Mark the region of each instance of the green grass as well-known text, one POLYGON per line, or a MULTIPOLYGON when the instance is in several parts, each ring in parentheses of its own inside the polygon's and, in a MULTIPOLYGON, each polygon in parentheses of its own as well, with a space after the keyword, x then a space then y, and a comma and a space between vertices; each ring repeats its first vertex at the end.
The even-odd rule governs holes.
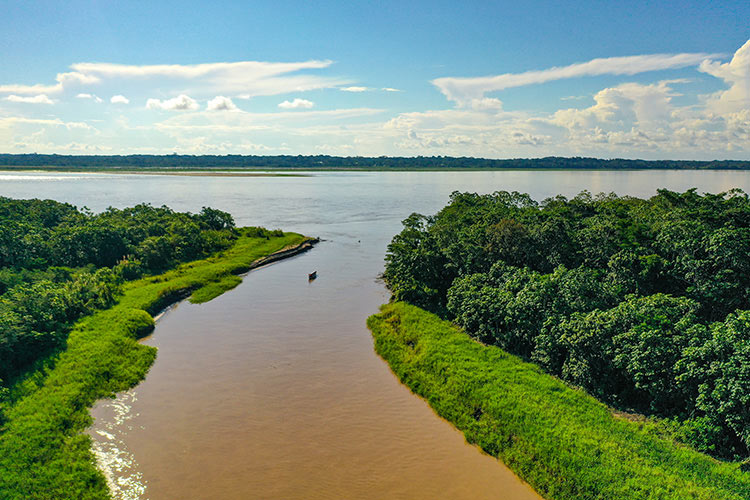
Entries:
POLYGON ((239 277, 234 275, 230 275, 221 278, 217 281, 209 283, 194 291, 188 300, 193 303, 204 303, 209 301, 225 292, 238 286, 243 280, 239 277))
POLYGON ((249 270, 258 259, 285 248, 300 244, 308 238, 294 233, 287 233, 269 239, 243 236, 230 249, 210 258, 185 264, 161 275, 127 283, 119 302, 110 309, 96 313, 77 322, 68 336, 66 349, 48 362, 46 368, 17 383, 11 390, 12 402, 5 412, 6 422, 0 432, 0 500, 63 499, 106 499, 110 496, 103 475, 96 469, 89 436, 82 433, 92 422, 88 409, 98 400, 129 388, 141 381, 156 357, 156 349, 136 342, 154 328, 152 315, 171 303, 194 293, 193 300, 202 303, 239 284, 239 279, 236 275, 249 270))
POLYGON ((750 500, 750 473, 741 472, 738 464, 724 463, 673 442, 658 433, 654 422, 634 422, 614 417, 608 408, 583 392, 570 387, 536 367, 495 347, 479 344, 447 321, 404 302, 382 306, 381 313, 370 317, 367 321, 375 340, 375 349, 390 365, 402 382, 428 401, 438 414, 451 422, 465 434, 467 441, 477 444, 488 454, 498 457, 546 498, 557 500, 687 500, 750 500))

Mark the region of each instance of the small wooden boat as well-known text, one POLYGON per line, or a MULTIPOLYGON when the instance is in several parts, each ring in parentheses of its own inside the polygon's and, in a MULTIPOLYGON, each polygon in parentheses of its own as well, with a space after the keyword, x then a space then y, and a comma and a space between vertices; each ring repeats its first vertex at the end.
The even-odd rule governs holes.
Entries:
POLYGON ((308 278, 309 280, 313 280, 317 278, 317 271, 315 271, 313 272, 308 274, 308 278))

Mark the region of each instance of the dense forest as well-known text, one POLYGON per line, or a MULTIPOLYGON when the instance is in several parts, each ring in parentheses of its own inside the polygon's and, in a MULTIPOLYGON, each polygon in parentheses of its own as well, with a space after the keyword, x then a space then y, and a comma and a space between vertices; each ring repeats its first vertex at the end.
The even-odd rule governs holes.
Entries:
POLYGON ((166 207, 157 208, 144 204, 122 210, 111 208, 100 214, 78 209, 72 205, 48 200, 17 200, 0 197, 0 411, 5 386, 39 360, 63 345, 70 327, 80 317, 112 305, 123 282, 170 268, 178 263, 193 260, 230 246, 237 237, 233 219, 228 213, 206 207, 198 214, 175 212, 166 207))
POLYGON ((467 157, 424 156, 412 157, 343 157, 323 155, 285 155, 269 156, 247 155, 112 155, 0 154, 0 167, 28 168, 91 169, 313 169, 392 169, 396 170, 467 169, 718 169, 737 170, 750 169, 750 161, 715 160, 711 161, 645 160, 549 157, 532 159, 491 159, 467 157))
POLYGON ((747 458, 750 441, 750 198, 742 191, 702 195, 693 190, 682 193, 661 190, 650 200, 584 192, 570 200, 560 196, 538 203, 525 194, 502 192, 487 195, 454 192, 448 205, 434 216, 412 214, 388 247, 384 277, 395 299, 407 301, 452 320, 482 342, 496 345, 529 361, 620 410, 661 417, 675 438, 721 458, 747 458))

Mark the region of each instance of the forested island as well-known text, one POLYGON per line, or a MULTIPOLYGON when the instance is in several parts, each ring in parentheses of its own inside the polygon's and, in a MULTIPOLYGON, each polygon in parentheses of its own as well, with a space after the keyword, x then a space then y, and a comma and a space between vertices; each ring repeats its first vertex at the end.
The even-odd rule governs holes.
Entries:
POLYGON ((310 239, 298 234, 253 227, 237 229, 230 214, 207 207, 197 214, 176 212, 170 209, 143 204, 124 209, 109 209, 99 214, 50 200, 17 200, 0 197, 0 496, 5 500, 60 498, 93 499, 110 498, 104 476, 95 467, 88 436, 80 433, 91 423, 89 408, 96 400, 130 388, 143 378, 155 357, 155 349, 136 342, 155 327, 152 315, 186 296, 193 302, 206 302, 240 283, 238 275, 264 262, 303 251, 311 245, 310 239))
POLYGON ((403 381, 489 453, 501 458, 544 495, 554 499, 589 498, 749 498, 750 402, 750 199, 740 189, 718 194, 661 190, 649 200, 583 192, 571 200, 560 196, 538 203, 521 192, 499 192, 489 195, 454 192, 448 205, 434 216, 411 215, 389 245, 384 276, 395 300, 415 305, 392 304, 370 319, 377 349, 403 381), (457 324, 480 344, 426 311, 457 324))
POLYGON ((283 170, 291 169, 308 170, 480 170, 507 169, 518 170, 551 169, 584 170, 588 169, 611 170, 666 169, 743 170, 750 169, 750 161, 716 160, 709 161, 671 160, 608 159, 576 157, 553 157, 522 159, 495 159, 439 156, 395 157, 386 156, 374 157, 346 157, 323 155, 103 155, 73 155, 35 154, 0 154, 0 168, 11 169, 40 169, 82 171, 89 170, 118 170, 122 171, 167 170, 283 170))

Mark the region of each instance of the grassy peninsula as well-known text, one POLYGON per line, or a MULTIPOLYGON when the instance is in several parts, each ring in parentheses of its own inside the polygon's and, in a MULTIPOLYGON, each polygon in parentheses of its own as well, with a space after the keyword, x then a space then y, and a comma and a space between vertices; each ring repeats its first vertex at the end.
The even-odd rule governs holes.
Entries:
POLYGON ((546 498, 554 500, 730 500, 750 499, 750 474, 741 471, 739 464, 724 463, 675 442, 662 434, 662 430, 652 422, 635 422, 614 416, 610 409, 581 390, 572 388, 539 368, 494 346, 482 345, 454 326, 433 314, 406 303, 393 303, 383 306, 381 313, 370 317, 368 323, 375 340, 375 349, 390 365, 402 382, 428 401, 438 414, 458 427, 469 442, 477 444, 488 454, 498 457, 546 498))
POLYGON ((95 401, 131 387, 143 378, 156 357, 156 350, 136 341, 154 328, 153 315, 170 304, 187 297, 194 302, 206 302, 240 283, 238 275, 256 266, 310 248, 313 240, 298 234, 254 228, 236 228, 227 213, 206 209, 196 216, 143 206, 123 211, 113 209, 102 215, 85 214, 68 205, 36 200, 24 201, 1 199, 0 210, 11 221, 0 226, 5 234, 23 230, 40 238, 8 239, 2 247, 5 267, 0 274, 6 287, 0 298, 3 321, 0 330, 0 353, 6 361, 2 367, 7 382, 0 384, 0 498, 6 500, 53 499, 109 499, 106 481, 96 468, 90 448, 90 438, 81 432, 92 423, 88 411, 95 401), (124 249, 133 253, 127 258, 117 258, 112 268, 107 267, 110 258, 124 249), (83 267, 48 266, 62 258, 83 267), (107 244, 91 245, 93 235, 105 235, 107 244), (64 255, 52 250, 63 244, 73 249, 64 255), (157 268, 173 267, 160 275, 152 272, 157 268), (194 256, 209 253, 208 257, 194 261, 194 256), (170 224, 144 224, 145 220, 170 224), (12 243, 17 252, 6 251, 12 243), (81 247, 75 246, 79 235, 81 247))

